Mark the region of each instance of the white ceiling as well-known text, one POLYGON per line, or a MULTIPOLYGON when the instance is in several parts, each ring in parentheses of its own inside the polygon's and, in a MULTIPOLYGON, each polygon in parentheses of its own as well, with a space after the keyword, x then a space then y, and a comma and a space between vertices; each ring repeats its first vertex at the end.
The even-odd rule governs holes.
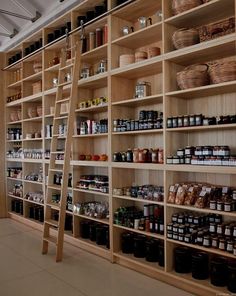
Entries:
POLYGON ((64 0, 62 3, 58 0, 0 0, 0 9, 5 10, 22 15, 32 18, 35 17, 37 11, 42 15, 38 20, 33 23, 30 21, 19 18, 13 16, 7 15, 0 13, 0 33, 9 34, 13 34, 13 27, 19 32, 12 38, 6 37, 0 35, 0 51, 7 50, 14 46, 19 42, 20 42, 27 36, 41 28, 42 26, 51 21, 60 14, 84 1, 85 0, 64 0))

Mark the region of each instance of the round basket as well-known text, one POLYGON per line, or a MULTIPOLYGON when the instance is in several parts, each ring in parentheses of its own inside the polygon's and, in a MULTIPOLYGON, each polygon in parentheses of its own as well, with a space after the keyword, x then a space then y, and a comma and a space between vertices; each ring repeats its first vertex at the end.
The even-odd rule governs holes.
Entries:
POLYGON ((189 29, 183 28, 174 32, 172 39, 173 44, 176 49, 179 49, 196 44, 200 42, 199 38, 199 34, 197 29, 189 29))
POLYGON ((236 61, 228 61, 226 62, 218 62, 209 66, 209 71, 211 83, 215 84, 220 83, 236 80, 236 61))
POLYGON ((12 111, 10 114, 10 118, 11 122, 14 122, 19 120, 18 117, 17 111, 15 110, 16 111, 12 111))
POLYGON ((174 14, 175 15, 179 14, 185 11, 189 10, 202 4, 204 2, 201 0, 172 0, 172 10, 174 14))
POLYGON ((184 90, 185 89, 199 87, 209 84, 208 66, 205 64, 197 64, 185 68, 184 70, 177 73, 177 83, 180 89, 184 90))
POLYGON ((38 73, 42 71, 42 63, 40 62, 36 62, 38 61, 34 62, 33 68, 35 73, 38 73))
POLYGON ((42 115, 42 106, 38 106, 36 107, 37 115, 37 116, 41 117, 42 115))
POLYGON ((125 54, 121 55, 119 59, 119 63, 120 67, 121 67, 131 64, 135 62, 135 58, 134 54, 125 54))
POLYGON ((29 118, 33 118, 37 116, 37 111, 36 107, 30 107, 27 109, 27 113, 29 118))

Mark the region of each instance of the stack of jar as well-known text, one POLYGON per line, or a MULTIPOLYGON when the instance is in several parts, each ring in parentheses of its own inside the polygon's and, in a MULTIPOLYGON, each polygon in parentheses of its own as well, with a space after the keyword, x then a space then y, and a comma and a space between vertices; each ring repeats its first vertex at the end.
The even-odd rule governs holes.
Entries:
POLYGON ((188 147, 177 149, 176 155, 167 157, 166 164, 184 164, 199 165, 222 166, 236 166, 236 157, 231 155, 231 152, 229 146, 195 146, 197 147, 190 146, 186 146, 188 147))
POLYGON ((8 128, 7 135, 7 140, 21 140, 22 138, 22 129, 20 128, 8 128))
POLYGON ((38 173, 32 172, 26 175, 25 176, 25 180, 28 180, 38 182, 43 182, 43 171, 41 166, 38 173))
POLYGON ((23 215, 23 201, 18 199, 12 199, 11 204, 11 209, 12 211, 17 213, 18 214, 23 215))
POLYGON ((142 186, 134 185, 130 187, 116 188, 113 189, 113 194, 115 195, 122 196, 126 196, 141 199, 150 200, 154 201, 163 202, 164 196, 164 190, 163 186, 145 185, 142 186))
POLYGON ((107 24, 102 28, 96 28, 96 30, 94 31, 89 32, 89 36, 85 36, 84 40, 83 41, 83 53, 84 53, 98 47, 102 46, 102 45, 107 43, 108 39, 108 28, 107 24))
POLYGON ((14 196, 22 198, 23 196, 23 185, 18 183, 17 183, 15 184, 14 184, 12 188, 9 192, 10 195, 14 195, 14 196))
POLYGON ((172 222, 167 224, 167 238, 191 244, 195 244, 209 248, 211 247, 217 249, 231 253, 235 253, 233 254, 236 255, 236 222, 222 223, 222 216, 213 214, 205 215, 198 215, 191 213, 178 213, 172 215, 172 222))
POLYGON ((79 125, 78 132, 79 135, 96 134, 107 133, 108 131, 108 119, 102 119, 99 121, 91 120, 81 121, 79 125))
POLYGON ((108 193, 109 187, 109 181, 108 176, 102 175, 81 175, 80 179, 77 183, 76 187, 82 189, 88 190, 101 192, 106 193, 108 193))
POLYGON ((133 206, 131 207, 121 207, 117 209, 114 213, 114 224, 123 226, 137 230, 160 234, 160 235, 164 235, 164 212, 163 207, 152 204, 144 205, 143 211, 133 206))
MULTIPOLYGON (((55 174, 54 175, 53 184, 57 185, 61 185, 62 184, 62 180, 63 174, 61 173, 57 173, 55 174)), ((73 174, 69 173, 68 182, 68 187, 72 187, 72 175, 73 174)))
POLYGON ((175 184, 170 186, 167 201, 168 203, 181 205, 192 206, 199 208, 209 208, 213 210, 228 212, 235 211, 236 209, 236 190, 227 186, 223 187, 219 187, 207 184, 185 183, 180 184, 175 184))
POLYGON ((236 115, 228 115, 216 117, 205 117, 204 115, 200 114, 197 114, 193 115, 188 115, 180 116, 168 117, 167 120, 167 128, 191 127, 196 126, 205 126, 221 124, 232 124, 236 123, 236 115))
POLYGON ((15 94, 7 97, 7 103, 9 103, 17 100, 22 98, 22 92, 19 92, 15 94))
POLYGON ((73 210, 75 214, 83 215, 96 218, 99 219, 109 219, 109 206, 108 202, 96 202, 90 201, 92 202, 76 203, 75 204, 73 210))
POLYGON ((7 171, 7 177, 19 179, 22 179, 22 168, 18 167, 10 167, 12 168, 8 168, 7 171))
POLYGON ((24 158, 27 159, 42 159, 43 157, 43 150, 41 149, 24 149, 23 152, 24 158))
POLYGON ((141 110, 139 114, 139 118, 138 120, 124 119, 114 119, 113 122, 113 131, 116 132, 121 132, 132 131, 141 130, 156 129, 160 129, 164 126, 162 125, 163 121, 163 113, 160 111, 148 110, 141 110))
POLYGON ((154 163, 163 164, 163 149, 160 148, 156 149, 150 148, 152 149, 144 149, 134 148, 133 150, 129 148, 126 152, 114 152, 113 155, 113 161, 116 162, 124 162, 143 163, 154 163))
POLYGON ((6 158, 17 159, 15 158, 19 159, 23 158, 23 151, 21 147, 20 148, 21 144, 19 141, 19 143, 15 143, 13 144, 17 144, 18 147, 14 147, 12 150, 8 150, 6 154, 6 158))
POLYGON ((121 236, 121 249, 124 254, 132 254, 137 258, 144 258, 149 262, 158 262, 160 266, 164 267, 164 242, 160 240, 151 238, 151 239, 146 237, 145 235, 139 235, 128 232, 124 232, 121 236))
POLYGON ((44 196, 42 191, 37 191, 39 192, 29 192, 25 194, 24 198, 28 200, 40 203, 43 203, 44 201, 44 196))
POLYGON ((32 219, 36 220, 40 222, 44 222, 44 208, 41 206, 36 205, 33 205, 29 206, 29 218, 32 219))

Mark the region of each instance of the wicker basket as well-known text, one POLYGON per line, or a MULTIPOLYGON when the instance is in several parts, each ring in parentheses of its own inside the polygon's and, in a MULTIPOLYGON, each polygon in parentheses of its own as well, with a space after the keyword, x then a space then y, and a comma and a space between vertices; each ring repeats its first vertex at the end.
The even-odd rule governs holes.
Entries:
POLYGON ((37 111, 36 107, 28 107, 27 112, 29 118, 33 118, 37 116, 37 111))
POLYGON ((220 83, 236 80, 236 61, 227 61, 223 62, 216 62, 216 63, 209 66, 209 71, 211 83, 215 84, 220 83))
POLYGON ((185 11, 189 10, 202 4, 202 0, 172 0, 172 10, 174 14, 175 15, 179 14, 185 11))
POLYGON ((235 19, 234 17, 230 17, 230 18, 225 19, 218 22, 213 23, 199 27, 199 32, 200 42, 202 42, 220 37, 235 32, 235 19))
POLYGON ((17 110, 13 111, 11 111, 10 114, 10 118, 11 122, 14 122, 19 120, 18 117, 17 110))
POLYGON ((36 107, 37 115, 37 116, 41 117, 42 115, 42 106, 38 106, 36 107))
POLYGON ((197 29, 189 29, 183 28, 176 31, 175 31, 172 37, 173 44, 176 49, 180 49, 189 46, 199 43, 199 34, 197 29))
POLYGON ((17 112, 18 120, 21 120, 22 118, 22 113, 21 109, 18 109, 17 112))
POLYGON ((180 88, 180 89, 184 90, 185 89, 199 87, 209 84, 208 66, 205 64, 196 64, 198 65, 193 65, 185 68, 184 70, 177 73, 177 83, 180 88))

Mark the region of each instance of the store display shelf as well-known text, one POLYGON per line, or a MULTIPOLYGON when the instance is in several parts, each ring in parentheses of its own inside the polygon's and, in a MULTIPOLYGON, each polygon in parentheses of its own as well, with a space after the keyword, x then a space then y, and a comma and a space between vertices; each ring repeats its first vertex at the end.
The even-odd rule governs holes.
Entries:
POLYGON ((135 202, 145 203, 150 204, 154 204, 162 206, 164 206, 164 202, 160 202, 156 201, 143 199, 130 197, 129 196, 125 196, 113 195, 113 198, 121 199, 125 200, 129 200, 135 202))
POLYGON ((114 44, 128 48, 136 49, 147 45, 148 44, 153 43, 153 40, 157 40, 155 41, 161 40, 162 36, 162 22, 159 22, 145 28, 121 37, 112 41, 112 44, 114 44))
POLYGON ((112 106, 132 106, 136 107, 141 106, 152 104, 159 104, 163 102, 163 95, 161 94, 155 94, 157 95, 153 95, 141 98, 136 98, 130 99, 114 102, 113 101, 112 106))
POLYGON ((103 45, 93 49, 87 52, 82 54, 81 57, 82 61, 85 62, 92 63, 103 59, 107 59, 107 51, 108 47, 107 44, 103 44, 103 45))
POLYGON ((20 103, 30 102, 34 102, 42 100, 42 97, 43 93, 41 92, 34 94, 17 100, 6 104, 6 107, 17 106, 22 104, 20 103))
POLYGON ((186 133, 195 132, 200 132, 216 130, 225 130, 236 129, 236 124, 220 124, 218 125, 200 126, 189 127, 171 128, 167 128, 166 131, 169 132, 188 132, 186 133))
POLYGON ((76 109, 75 112, 78 113, 94 113, 101 112, 105 111, 104 112, 108 110, 108 104, 103 104, 105 105, 98 106, 94 106, 86 108, 76 109))
POLYGON ((107 137, 108 135, 108 133, 102 133, 98 134, 93 134, 79 135, 74 135, 73 138, 95 138, 99 137, 97 138, 103 137, 107 137))
POLYGON ((26 183, 30 183, 38 185, 41 185, 42 187, 43 183, 43 182, 34 181, 32 180, 28 180, 24 179, 23 182, 26 183))
POLYGON ((41 71, 37 73, 35 73, 27 77, 23 78, 23 82, 28 81, 37 81, 41 79, 42 79, 42 74, 43 72, 41 71))
POLYGON ((116 228, 122 229, 127 231, 132 232, 139 234, 146 235, 144 236, 152 237, 158 239, 164 240, 164 236, 162 235, 157 234, 145 231, 138 230, 136 229, 123 226, 115 224, 113 224, 113 227, 116 228))
POLYGON ((132 77, 132 79, 159 74, 162 72, 162 59, 163 59, 162 55, 155 57, 142 61, 138 62, 122 67, 114 69, 111 71, 111 75, 115 77, 117 76, 119 77, 128 78, 132 77))
POLYGON ((234 10, 234 0, 228 0, 226 5, 224 1, 218 0, 211 0, 211 1, 184 12, 175 16, 169 18, 165 20, 165 22, 171 25, 177 26, 180 27, 187 27, 185 26, 191 27, 200 26, 198 25, 207 24, 213 22, 217 20, 225 18, 232 15, 234 10))
POLYGON ((198 165, 183 165, 179 164, 181 165, 165 165, 165 169, 168 171, 188 172, 205 173, 228 174, 236 174, 236 165, 235 167, 227 166, 216 166, 198 165))
POLYGON ((21 86, 22 82, 22 80, 18 80, 20 81, 17 81, 8 85, 7 88, 9 89, 13 88, 11 89, 18 88, 21 86))
POLYGON ((93 89, 100 87, 99 88, 107 86, 108 81, 107 83, 108 74, 106 71, 105 73, 97 74, 87 78, 80 79, 78 82, 78 87, 84 88, 88 88, 93 89))
POLYGON ((74 212, 74 216, 75 216, 85 219, 93 221, 104 224, 109 225, 109 220, 107 219, 99 219, 92 217, 90 217, 88 216, 75 213, 74 212))
POLYGON ((151 129, 149 130, 141 130, 133 131, 117 132, 113 132, 112 135, 128 135, 130 136, 135 135, 133 136, 137 135, 154 134, 161 134, 163 133, 163 129, 151 129))
POLYGON ((144 258, 137 258, 133 256, 135 255, 130 254, 126 254, 121 251, 117 252, 114 252, 113 254, 115 258, 115 260, 117 259, 121 259, 126 261, 129 263, 137 265, 138 268, 142 268, 149 269, 151 273, 152 272, 157 272, 157 271, 162 273, 165 274, 165 272, 164 267, 160 267, 158 264, 158 262, 149 262, 144 258))
POLYGON ((40 121, 38 122, 42 121, 43 117, 42 116, 38 116, 36 117, 23 119, 22 122, 27 122, 36 121, 40 121))
POLYGON ((42 203, 31 200, 24 198, 24 201, 30 203, 42 206, 44 206, 44 203, 42 203))
POLYGON ((118 162, 112 162, 112 167, 114 168, 135 169, 140 169, 157 170, 164 170, 165 166, 162 164, 144 163, 136 163, 118 162))
POLYGON ((7 177, 7 180, 11 180, 18 181, 22 182, 24 180, 21 178, 7 177))
POLYGON ((109 194, 107 193, 105 193, 97 191, 88 190, 77 188, 73 188, 73 191, 76 192, 86 193, 87 194, 98 195, 102 196, 109 197, 109 194))
POLYGON ((233 81, 216 84, 208 85, 200 87, 193 88, 168 92, 167 91, 166 96, 169 96, 183 98, 191 100, 191 99, 205 97, 217 95, 222 94, 232 93, 235 92, 236 86, 236 82, 235 80, 233 81))
POLYGON ((16 196, 8 193, 8 197, 15 198, 16 199, 23 200, 23 198, 21 197, 16 196))
POLYGON ((184 211, 201 212, 199 213, 212 214, 221 215, 234 218, 236 219, 236 211, 227 212, 223 211, 212 210, 208 208, 198 208, 193 206, 189 206, 173 204, 167 204, 167 207, 170 208, 176 208, 184 211))
POLYGON ((71 160, 71 165, 76 166, 81 166, 96 167, 108 167, 109 165, 110 164, 106 161, 85 161, 73 160, 72 162, 71 160))
POLYGON ((226 251, 222 251, 218 249, 210 248, 208 248, 194 244, 191 244, 183 242, 176 240, 171 239, 167 239, 167 242, 175 244, 180 245, 191 248, 205 252, 211 253, 214 254, 221 256, 230 258, 235 259, 235 256, 232 254, 226 251))
POLYGON ((219 58, 219 53, 222 58, 235 55, 235 43, 236 33, 232 33, 221 37, 200 43, 187 47, 177 50, 165 54, 165 60, 186 66, 192 64, 204 62, 212 60, 219 58))

